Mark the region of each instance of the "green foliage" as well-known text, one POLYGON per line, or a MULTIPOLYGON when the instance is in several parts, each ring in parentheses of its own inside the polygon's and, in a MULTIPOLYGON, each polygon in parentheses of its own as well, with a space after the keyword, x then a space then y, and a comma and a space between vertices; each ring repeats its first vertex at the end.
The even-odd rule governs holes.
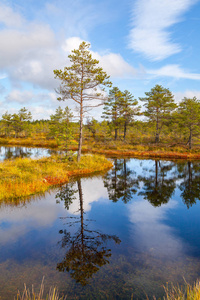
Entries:
POLYGON ((12 127, 11 128, 11 123, 12 115, 7 112, 3 114, 2 117, 2 129, 1 127, 2 132, 5 132, 5 136, 10 136, 10 130, 12 127))
MULTIPOLYGON (((76 99, 82 99, 79 109, 79 113, 82 112, 79 122, 72 122, 72 113, 67 106, 64 110, 59 107, 56 109, 55 113, 50 116, 50 120, 31 120, 31 113, 25 108, 20 109, 17 113, 12 114, 7 111, 2 116, 0 123, 0 133, 1 139, 7 140, 5 143, 31 145, 31 140, 28 141, 28 137, 32 139, 32 145, 40 145, 69 148, 74 149, 79 141, 79 146, 78 156, 80 157, 82 147, 83 129, 84 131, 84 139, 87 149, 94 145, 98 142, 102 148, 116 149, 121 147, 117 143, 124 140, 123 148, 131 149, 131 147, 140 144, 142 148, 144 146, 158 147, 157 143, 161 140, 162 144, 158 145, 160 150, 163 147, 170 147, 168 151, 176 150, 184 152, 189 144, 189 151, 197 152, 200 141, 200 102, 196 97, 192 98, 184 98, 178 106, 174 103, 173 94, 168 90, 157 84, 150 92, 145 93, 147 97, 140 98, 145 104, 146 110, 142 114, 137 101, 130 92, 126 90, 123 92, 117 87, 110 89, 108 98, 104 103, 103 120, 101 122, 92 118, 83 125, 83 118, 88 110, 94 106, 98 106, 93 99, 100 101, 105 99, 101 86, 97 86, 94 90, 90 86, 93 76, 86 72, 83 78, 86 82, 83 87, 82 94, 76 94, 76 99), (135 120, 135 116, 139 116, 143 114, 148 118, 144 120, 140 119, 135 120), (27 137, 22 142, 19 138, 27 137), (10 140, 16 136, 15 142, 10 140), (92 98, 96 93, 96 98, 92 98), (88 81, 85 79, 88 75, 88 81)), ((78 72, 76 76, 80 79, 80 75, 78 72)), ((63 100, 67 94, 62 94, 63 100)), ((84 70, 88 66, 84 65, 84 70)), ((91 53, 86 49, 88 53, 91 53)))
POLYGON ((24 131, 25 135, 27 135, 28 129, 28 120, 29 122, 32 118, 31 112, 27 112, 29 111, 24 107, 25 108, 20 109, 18 113, 10 114, 7 112, 4 114, 2 116, 3 129, 5 133, 5 136, 10 136, 13 131, 15 135, 15 137, 18 137, 20 132, 24 131))
POLYGON ((109 92, 109 95, 108 99, 104 104, 103 118, 107 119, 112 121, 113 127, 115 131, 115 141, 117 138, 118 131, 121 121, 120 107, 120 103, 122 100, 122 93, 117 87, 113 87, 109 92))
POLYGON ((189 147, 191 150, 192 146, 192 136, 195 134, 199 133, 200 117, 200 101, 195 97, 191 98, 187 98, 185 97, 180 103, 178 108, 177 110, 174 114, 174 118, 175 122, 177 122, 182 130, 186 130, 187 135, 189 135, 188 144, 189 142, 189 147))
POLYGON ((155 131, 156 133, 155 142, 159 142, 159 135, 164 124, 166 124, 170 119, 172 111, 178 106, 174 103, 174 99, 172 94, 169 90, 169 89, 165 88, 160 85, 157 85, 153 88, 152 88, 150 92, 145 92, 146 96, 147 97, 141 98, 139 98, 140 100, 145 102, 146 112, 145 110, 144 115, 149 118, 148 119, 154 123, 155 123, 155 131))
POLYGON ((107 101, 104 104, 103 118, 112 122, 113 127, 115 131, 115 140, 117 139, 120 126, 123 126, 124 130, 124 139, 125 141, 127 127, 130 122, 133 121, 134 116, 139 114, 140 107, 135 106, 139 103, 138 102, 129 91, 125 90, 124 92, 121 92, 118 87, 113 87, 109 92, 109 96, 107 101))
POLYGON ((64 109, 63 109, 59 106, 56 110, 55 114, 51 115, 50 118, 50 124, 49 128, 50 130, 49 134, 50 136, 55 138, 58 143, 58 145, 62 142, 64 141, 65 145, 65 149, 67 150, 71 139, 72 139, 72 124, 71 122, 73 115, 68 107, 67 107, 64 109))
POLYGON ((60 70, 54 70, 55 78, 61 79, 61 84, 59 89, 57 91, 60 95, 57 100, 73 100, 78 105, 79 111, 79 117, 80 125, 79 138, 78 161, 80 160, 82 145, 82 140, 83 118, 86 112, 92 108, 101 105, 100 101, 104 100, 105 97, 103 91, 105 86, 111 86, 111 82, 109 80, 109 76, 104 72, 102 68, 97 66, 99 62, 98 60, 92 58, 91 52, 88 50, 91 45, 83 41, 79 46, 79 48, 73 50, 71 55, 68 56, 71 63, 71 67, 65 67, 64 71, 60 70), (94 105, 94 99, 96 102, 94 105))

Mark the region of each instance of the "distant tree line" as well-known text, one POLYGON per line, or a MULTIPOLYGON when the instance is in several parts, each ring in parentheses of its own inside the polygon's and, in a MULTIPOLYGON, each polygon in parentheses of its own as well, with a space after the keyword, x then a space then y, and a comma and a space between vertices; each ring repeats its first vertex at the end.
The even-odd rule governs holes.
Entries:
MULTIPOLYGON (((200 135, 199 127, 200 123, 200 102, 196 97, 190 98, 184 98, 179 104, 175 104, 174 97, 170 91, 160 85, 155 85, 150 91, 145 93, 146 97, 139 98, 144 104, 143 112, 134 97, 129 91, 125 90, 124 92, 120 91, 118 87, 114 87, 109 90, 108 98, 104 103, 102 117, 103 121, 98 121, 94 118, 86 120, 85 124, 83 124, 84 134, 84 139, 102 142, 122 140, 128 143, 136 144, 151 143, 186 143, 191 150, 194 139, 198 144, 198 139, 200 135)), ((79 124, 74 121, 72 112, 67 106, 64 110, 59 106, 49 120, 39 120, 33 121, 31 112, 24 107, 16 113, 12 114, 5 112, 0 121, 0 133, 1 137, 26 137, 30 136, 34 137, 38 136, 56 140, 60 144, 64 143, 67 148, 73 139, 78 142, 79 124)))

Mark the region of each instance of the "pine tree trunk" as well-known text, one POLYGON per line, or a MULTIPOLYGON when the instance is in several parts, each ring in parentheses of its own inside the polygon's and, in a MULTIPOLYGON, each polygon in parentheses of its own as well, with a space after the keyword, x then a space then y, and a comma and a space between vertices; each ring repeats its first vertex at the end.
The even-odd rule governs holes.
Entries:
POLYGON ((127 122, 125 120, 124 127, 124 142, 126 138, 127 122))
POLYGON ((84 255, 84 227, 83 216, 84 212, 83 207, 83 195, 81 183, 81 182, 80 178, 77 182, 79 195, 80 204, 81 220, 81 239, 82 251, 82 255, 84 255))
POLYGON ((189 149, 193 148, 192 147, 192 131, 190 127, 190 131, 189 142, 189 149))
POLYGON ((159 143, 159 121, 157 116, 156 125, 156 132, 155 139, 155 143, 159 143))
POLYGON ((157 189, 158 183, 158 162, 159 161, 155 160, 155 189, 157 189))
POLYGON ((82 139, 83 123, 83 114, 82 107, 81 105, 80 112, 80 122, 79 137, 79 143, 78 150, 77 159, 78 163, 80 161, 82 146, 82 139))
POLYGON ((117 135, 118 131, 117 133, 118 129, 116 127, 115 129, 115 140, 117 140, 117 135))
POLYGON ((156 132, 155 141, 155 143, 159 143, 159 134, 160 133, 156 132))

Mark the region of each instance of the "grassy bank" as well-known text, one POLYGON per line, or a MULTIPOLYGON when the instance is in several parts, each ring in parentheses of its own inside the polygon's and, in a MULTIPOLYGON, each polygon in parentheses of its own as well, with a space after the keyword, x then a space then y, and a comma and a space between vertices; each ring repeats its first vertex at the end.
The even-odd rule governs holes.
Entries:
MULTIPOLYGON (((82 153, 92 153, 101 154, 112 157, 123 156, 132 157, 155 158, 180 159, 200 159, 200 147, 194 147, 193 149, 189 150, 187 146, 182 144, 183 145, 171 144, 173 145, 163 144, 148 144, 137 145, 131 144, 121 141, 107 141, 103 143, 95 142, 91 140, 86 140, 82 149, 82 153)), ((58 145, 58 143, 54 140, 50 140, 43 138, 34 139, 28 138, 9 138, 0 138, 0 145, 15 146, 38 147, 44 147, 54 149, 62 149, 62 145, 58 145)), ((77 147, 74 143, 69 150, 77 150, 77 147)))
POLYGON ((53 149, 58 148, 58 143, 54 140, 50 140, 43 138, 39 138, 35 139, 31 138, 0 138, 0 145, 14 146, 18 146, 35 147, 42 147, 51 148, 53 149))
POLYGON ((164 145, 160 144, 158 145, 154 144, 148 145, 133 145, 127 144, 119 141, 115 143, 103 144, 98 144, 94 143, 87 146, 87 145, 83 147, 83 152, 88 152, 92 153, 103 154, 110 157, 121 157, 119 156, 128 157, 134 157, 151 158, 184 159, 200 159, 200 148, 197 147, 190 150, 183 145, 164 145))
MULTIPOLYGON (((107 156, 114 157, 130 157, 153 158, 180 159, 189 159, 187 160, 196 159, 200 159, 200 153, 191 153, 185 152, 185 153, 169 151, 165 150, 157 150, 151 151, 145 150, 147 151, 133 150, 111 150, 97 149, 93 149, 89 151, 88 152, 99 154, 103 154, 107 156)), ((87 152, 87 150, 83 151, 87 152)))
POLYGON ((76 157, 74 157, 70 160, 62 156, 54 156, 37 160, 25 158, 21 159, 9 160, 0 163, 0 201, 10 200, 13 201, 20 197, 27 197, 34 194, 44 192, 49 189, 49 187, 62 184, 68 181, 73 176, 90 174, 96 172, 103 171, 112 167, 112 163, 103 156, 95 155, 84 155, 79 163, 76 162, 76 157))

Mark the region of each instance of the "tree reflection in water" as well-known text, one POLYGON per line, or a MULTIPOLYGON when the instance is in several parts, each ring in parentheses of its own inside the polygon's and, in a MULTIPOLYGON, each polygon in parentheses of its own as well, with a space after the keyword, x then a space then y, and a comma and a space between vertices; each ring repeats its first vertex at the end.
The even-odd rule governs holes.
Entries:
POLYGON ((79 197, 80 209, 80 216, 70 218, 74 221, 68 223, 69 227, 76 223, 80 223, 80 226, 78 230, 75 234, 71 234, 71 232, 65 229, 64 230, 60 230, 60 234, 62 234, 62 238, 61 243, 62 248, 67 248, 67 250, 64 258, 61 262, 57 264, 57 269, 60 271, 66 271, 70 273, 71 277, 84 286, 89 283, 89 279, 104 265, 108 263, 111 256, 111 249, 107 249, 105 245, 107 241, 112 240, 118 245, 121 241, 117 236, 113 235, 104 234, 98 231, 89 229, 89 220, 84 220, 84 208, 83 195, 81 183, 81 178, 77 182, 78 189, 76 191, 74 188, 74 184, 68 184, 62 188, 56 195, 57 201, 64 201, 66 209, 69 209, 69 207, 76 198, 75 194, 78 192, 79 197))
POLYGON ((112 170, 108 172, 104 178, 104 186, 107 188, 109 199, 115 202, 121 200, 125 203, 127 203, 133 199, 133 195, 143 196, 145 200, 148 200, 155 208, 167 203, 173 195, 177 184, 181 191, 181 198, 188 208, 195 204, 200 198, 200 163, 187 161, 175 163, 176 162, 156 160, 155 159, 153 168, 143 168, 143 175, 139 175, 134 171, 127 167, 127 159, 114 159, 114 166, 112 170), (179 182, 181 178, 181 183, 179 182))
MULTIPOLYGON (((30 157, 31 155, 31 150, 29 148, 23 147, 3 147, 4 151, 4 159, 14 159, 20 157, 24 158, 26 157, 30 157)), ((1 146, 0 148, 1 150, 1 146)))
POLYGON ((175 176, 169 176, 169 171, 171 171, 174 166, 174 162, 167 162, 155 160, 155 169, 150 169, 148 175, 146 176, 139 176, 139 181, 142 181, 144 185, 142 191, 137 194, 140 195, 144 196, 144 199, 149 201, 153 206, 160 206, 164 204, 168 203, 174 192, 176 185, 176 180, 175 176))
POLYGON ((108 172, 104 178, 104 185, 107 189, 108 191, 109 199, 113 201, 114 202, 121 200, 125 203, 127 203, 131 200, 133 195, 136 194, 138 187, 139 189, 139 184, 138 180, 135 176, 136 172, 135 172, 131 170, 127 167, 127 159, 115 159, 114 162, 114 166, 110 172, 108 172), (134 179, 133 177, 134 174, 134 179))
POLYGON ((200 199, 200 163, 198 162, 194 162, 189 161, 182 163, 177 166, 179 174, 179 178, 183 179, 183 180, 179 185, 179 187, 181 191, 181 196, 185 205, 189 208, 194 204, 196 204, 196 201, 200 199))

